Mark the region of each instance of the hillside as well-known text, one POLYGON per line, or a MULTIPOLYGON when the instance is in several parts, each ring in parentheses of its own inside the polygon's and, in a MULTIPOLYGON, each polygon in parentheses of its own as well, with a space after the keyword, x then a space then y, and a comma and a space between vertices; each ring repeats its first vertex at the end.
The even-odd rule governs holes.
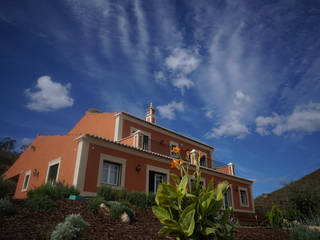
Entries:
POLYGON ((0 150, 0 176, 4 173, 5 173, 8 168, 14 163, 19 156, 19 154, 14 152, 4 151, 0 150))
MULTIPOLYGON (((287 206, 288 202, 287 195, 288 189, 288 185, 286 185, 286 186, 271 193, 267 194, 263 194, 256 198, 255 201, 255 205, 257 212, 260 212, 265 213, 266 211, 271 209, 273 203, 280 207, 283 210, 287 206)), ((297 187, 306 186, 313 189, 314 194, 315 194, 320 197, 320 169, 317 170, 305 176, 298 180, 291 183, 289 184, 292 184, 297 187)))

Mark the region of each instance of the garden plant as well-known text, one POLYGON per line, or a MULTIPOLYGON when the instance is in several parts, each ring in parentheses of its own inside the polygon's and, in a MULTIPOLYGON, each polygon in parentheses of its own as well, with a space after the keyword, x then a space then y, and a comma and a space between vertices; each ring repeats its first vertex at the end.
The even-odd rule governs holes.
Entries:
POLYGON ((157 206, 152 207, 153 212, 160 221, 163 226, 159 233, 179 239, 233 239, 232 232, 234 225, 230 217, 232 207, 227 208, 221 214, 224 194, 230 186, 226 181, 220 183, 215 187, 212 179, 206 188, 200 184, 201 175, 200 164, 201 154, 187 152, 187 162, 182 159, 179 148, 173 148, 172 151, 179 155, 179 159, 172 160, 172 168, 176 168, 180 171, 180 176, 174 174, 170 174, 174 184, 167 184, 163 183, 159 185, 156 196, 156 200, 157 206), (195 180, 190 188, 188 188, 189 176, 188 170, 190 165, 189 160, 190 157, 196 160, 196 169, 193 176, 195 180))

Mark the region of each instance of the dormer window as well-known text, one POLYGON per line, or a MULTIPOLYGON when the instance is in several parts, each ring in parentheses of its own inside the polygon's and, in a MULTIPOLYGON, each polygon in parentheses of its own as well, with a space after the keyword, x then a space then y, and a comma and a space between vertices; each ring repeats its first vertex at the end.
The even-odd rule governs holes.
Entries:
POLYGON ((200 162, 200 166, 208 167, 207 166, 207 154, 203 152, 198 151, 200 152, 198 153, 201 153, 202 157, 201 155, 200 162))
POLYGON ((133 145, 136 147, 141 148, 145 150, 151 150, 151 133, 146 132, 141 130, 139 130, 133 127, 131 127, 130 132, 133 137, 134 135, 133 145))

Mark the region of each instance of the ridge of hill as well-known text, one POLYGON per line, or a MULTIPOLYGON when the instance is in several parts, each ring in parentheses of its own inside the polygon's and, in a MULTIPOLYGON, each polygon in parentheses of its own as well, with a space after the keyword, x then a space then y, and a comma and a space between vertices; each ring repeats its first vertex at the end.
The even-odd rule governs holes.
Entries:
POLYGON ((288 204, 288 199, 287 194, 288 190, 288 186, 292 184, 298 187, 307 186, 312 186, 314 194, 315 193, 319 198, 320 196, 320 168, 315 171, 297 180, 285 185, 285 186, 275 191, 268 194, 265 193, 254 199, 256 211, 258 212, 265 213, 266 211, 271 209, 273 204, 276 204, 280 209, 284 210, 288 204))

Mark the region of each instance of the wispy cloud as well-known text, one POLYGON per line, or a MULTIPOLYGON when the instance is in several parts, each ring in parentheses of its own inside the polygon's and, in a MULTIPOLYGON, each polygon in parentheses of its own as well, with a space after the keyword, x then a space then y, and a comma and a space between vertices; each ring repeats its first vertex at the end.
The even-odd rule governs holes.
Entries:
POLYGON ((50 76, 43 76, 38 78, 36 86, 34 91, 30 88, 25 90, 25 94, 29 99, 27 106, 30 110, 39 111, 39 112, 48 111, 52 111, 67 107, 71 107, 75 101, 69 96, 70 92, 71 85, 70 83, 63 85, 57 82, 52 81, 50 76))
POLYGON ((294 132, 311 133, 315 132, 320 131, 320 103, 312 103, 312 102, 306 105, 300 105, 296 107, 292 113, 286 116, 282 115, 279 115, 275 113, 269 117, 264 117, 260 116, 256 118, 256 127, 257 125, 256 131, 261 135, 268 135, 272 133, 276 135, 280 136, 287 133, 294 132))
POLYGON ((178 102, 172 101, 174 102, 169 103, 166 105, 162 105, 157 107, 157 109, 159 112, 161 117, 166 118, 170 120, 171 120, 175 119, 176 113, 177 112, 182 112, 184 111, 184 107, 183 102, 178 102))

